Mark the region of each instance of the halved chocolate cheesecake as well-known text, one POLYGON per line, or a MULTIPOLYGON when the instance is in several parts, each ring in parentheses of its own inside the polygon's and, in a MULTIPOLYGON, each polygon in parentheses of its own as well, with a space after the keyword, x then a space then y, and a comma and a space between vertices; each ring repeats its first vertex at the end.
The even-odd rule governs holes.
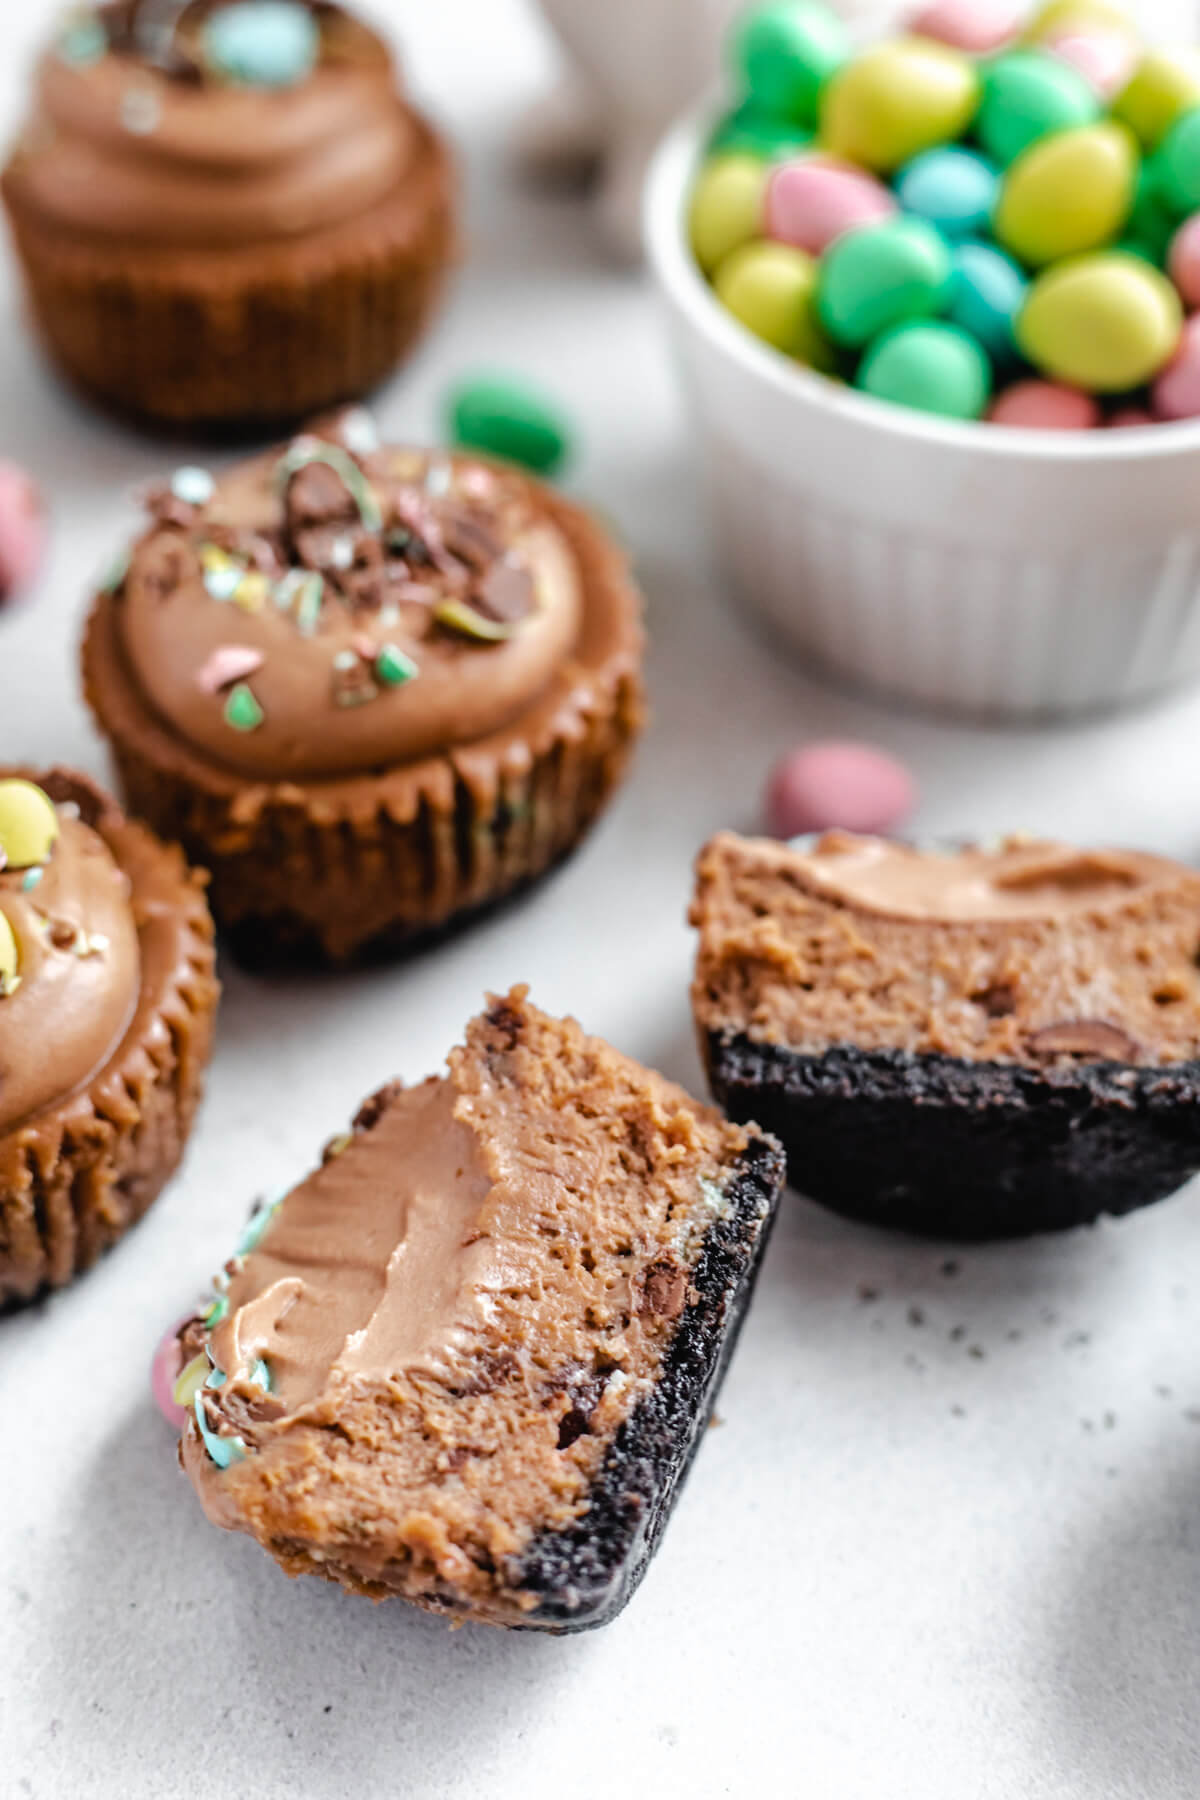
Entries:
POLYGON ((784 1142, 794 1186, 847 1216, 931 1235, 981 1239, 1060 1229, 1149 1204, 1174 1192, 1200 1168, 1200 873, 1156 856, 1018 839, 942 854, 877 839, 832 833, 790 846, 720 834, 700 853, 691 919, 700 934, 692 1005, 714 1095, 734 1119, 752 1116, 784 1142))
POLYGON ((757 1129, 732 1126, 658 1075, 533 1007, 518 988, 473 1021, 445 1076, 376 1093, 318 1168, 279 1203, 257 1211, 209 1309, 182 1333, 188 1363, 176 1394, 195 1409, 180 1454, 211 1520, 256 1537, 290 1574, 316 1573, 378 1598, 398 1594, 433 1611, 509 1626, 565 1631, 606 1623, 629 1598, 651 1556, 696 1449, 744 1311, 783 1178, 783 1153, 757 1129))

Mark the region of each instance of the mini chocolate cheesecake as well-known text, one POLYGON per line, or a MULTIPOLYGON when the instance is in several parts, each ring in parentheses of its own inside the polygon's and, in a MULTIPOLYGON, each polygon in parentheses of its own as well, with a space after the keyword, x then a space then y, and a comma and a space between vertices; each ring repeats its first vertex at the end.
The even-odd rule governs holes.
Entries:
POLYGON ((756 1129, 732 1126, 669 1083, 566 1022, 541 1015, 517 988, 471 1024, 444 1077, 384 1088, 363 1106, 350 1133, 332 1142, 320 1167, 277 1203, 258 1208, 208 1310, 182 1332, 187 1363, 175 1394, 194 1408, 180 1456, 212 1521, 254 1535, 290 1574, 315 1573, 377 1598, 396 1595, 453 1617, 560 1633, 606 1623, 627 1601, 652 1554, 700 1440, 751 1289, 783 1178, 783 1153, 756 1129))
POLYGON ((792 1185, 839 1212, 886 1226, 962 1240, 1027 1235, 1127 1212, 1170 1195, 1200 1168, 1200 874, 1157 856, 1018 839, 944 854, 833 832, 796 847, 720 834, 700 853, 691 919, 700 934, 692 1004, 713 1093, 733 1118, 755 1117, 786 1144, 792 1185))

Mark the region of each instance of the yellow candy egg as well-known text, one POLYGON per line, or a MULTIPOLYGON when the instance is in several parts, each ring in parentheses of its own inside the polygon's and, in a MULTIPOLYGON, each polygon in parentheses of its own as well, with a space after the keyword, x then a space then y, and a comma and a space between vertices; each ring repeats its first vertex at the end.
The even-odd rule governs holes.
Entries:
POLYGON ((933 39, 901 37, 871 47, 845 65, 831 79, 823 95, 820 124, 820 146, 837 155, 880 172, 892 172, 924 150, 958 139, 970 124, 979 104, 980 84, 975 64, 962 53, 933 39))
POLYGON ((834 351, 818 322, 816 304, 818 264, 812 256, 789 245, 762 241, 741 246, 724 261, 715 277, 714 288, 723 305, 755 335, 787 355, 822 371, 834 366, 834 351))
POLYGON ((1121 33, 1136 42, 1139 34, 1127 11, 1114 0, 1048 0, 1045 4, 1036 10, 1024 34, 1027 41, 1036 41, 1077 33, 1086 34, 1098 30, 1121 33))
POLYGON ((1015 160, 1003 181, 994 221, 995 235, 1003 246, 1033 268, 1099 248, 1117 239, 1131 212, 1139 163, 1135 141, 1126 127, 1109 121, 1053 134, 1038 141, 1015 160))
POLYGON ((6 915, 0 911, 0 998, 10 990, 18 974, 18 952, 16 939, 11 925, 6 915))
POLYGON ((763 228, 764 198, 769 169, 762 159, 745 153, 730 153, 711 158, 702 168, 693 189, 688 211, 688 236, 696 260, 705 273, 710 275, 733 250, 761 234, 763 228))
POLYGON ((1077 258, 1045 271, 1033 284, 1017 324, 1017 343, 1024 354, 1044 375, 1094 393, 1122 393, 1149 382, 1165 367, 1179 343, 1183 322, 1182 303, 1170 280, 1142 259, 1126 252, 1106 252, 1077 258))
POLYGON ((1113 116, 1125 123, 1149 152, 1155 150, 1182 114, 1200 105, 1200 49, 1175 50, 1150 50, 1142 57, 1129 82, 1116 99, 1112 108, 1113 116))
POLYGON ((3 854, 5 866, 11 869, 25 869, 45 862, 59 835, 59 821, 54 805, 41 788, 25 780, 11 778, 0 781, 0 850, 3 854))

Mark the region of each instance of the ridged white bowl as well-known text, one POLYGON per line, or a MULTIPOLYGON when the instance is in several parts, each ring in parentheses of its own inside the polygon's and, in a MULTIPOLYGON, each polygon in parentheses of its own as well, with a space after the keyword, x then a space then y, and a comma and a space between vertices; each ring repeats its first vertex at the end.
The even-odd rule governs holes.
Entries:
POLYGON ((715 116, 708 106, 673 129, 655 157, 645 199, 645 233, 649 260, 668 307, 675 344, 696 414, 718 552, 736 591, 799 650, 844 678, 927 708, 1001 717, 1061 716, 1121 705, 1200 676, 1200 422, 1087 433, 1046 433, 948 421, 892 407, 816 376, 756 340, 719 306, 692 259, 684 231, 687 196, 715 116))

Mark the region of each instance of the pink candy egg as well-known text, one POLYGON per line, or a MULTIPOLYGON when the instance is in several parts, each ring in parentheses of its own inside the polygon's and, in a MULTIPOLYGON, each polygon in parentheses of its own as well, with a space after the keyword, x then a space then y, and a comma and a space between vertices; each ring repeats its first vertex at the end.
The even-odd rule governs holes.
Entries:
POLYGON ((986 55, 999 49, 1016 36, 1022 21, 1023 8, 1011 0, 932 0, 920 8, 906 27, 911 33, 935 39, 971 55, 986 55))
POLYGON ((1156 424, 1152 414, 1146 409, 1130 405, 1122 408, 1112 414, 1107 421, 1109 429, 1139 428, 1156 424))
POLYGON ((1155 414, 1162 420, 1180 420, 1200 417, 1200 314, 1194 314, 1186 322, 1180 344, 1172 360, 1158 378, 1152 390, 1152 401, 1155 414))
POLYGON ((888 753, 868 745, 844 740, 812 743, 785 755, 771 771, 766 798, 768 828, 774 836, 785 839, 813 832, 837 828, 863 833, 886 833, 893 830, 910 814, 916 803, 915 782, 905 767, 888 753))
POLYGON ((771 175, 766 192, 766 235, 819 256, 836 239, 849 230, 894 216, 898 209, 894 197, 884 185, 864 170, 831 159, 815 157, 786 162, 771 175))
POLYGON ((41 563, 45 549, 47 533, 46 513, 39 492, 29 476, 14 463, 0 461, 0 607, 31 583, 41 563))
POLYGON ((162 1337, 153 1355, 151 1366, 151 1390, 155 1402, 166 1421, 174 1429, 181 1432, 188 1416, 187 1409, 177 1404, 173 1397, 173 1388, 182 1370, 183 1362, 182 1352, 177 1333, 193 1314, 176 1321, 162 1337))
POLYGON ((1194 215, 1181 226, 1171 242, 1168 259, 1168 271, 1188 308, 1200 308, 1200 213, 1194 215))
POLYGON ((1040 430, 1075 431, 1097 428, 1102 422, 1101 409, 1092 396, 1067 386, 1032 379, 1015 384, 997 396, 988 414, 989 420, 994 424, 1040 430))
POLYGON ((1130 38, 1115 31, 1096 30, 1088 32, 1066 32, 1043 41, 1040 47, 1074 68, 1088 81, 1103 100, 1112 100, 1129 82, 1139 55, 1138 47, 1130 38))

